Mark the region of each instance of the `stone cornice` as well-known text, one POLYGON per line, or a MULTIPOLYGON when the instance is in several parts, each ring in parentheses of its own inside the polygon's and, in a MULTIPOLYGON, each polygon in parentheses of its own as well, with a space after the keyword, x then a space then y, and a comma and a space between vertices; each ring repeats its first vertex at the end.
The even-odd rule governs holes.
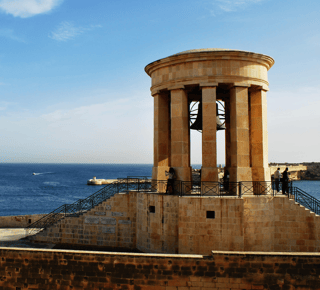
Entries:
POLYGON ((147 65, 145 68, 146 73, 150 76, 154 71, 163 67, 190 62, 194 62, 216 60, 226 60, 245 61, 257 63, 264 66, 269 70, 274 64, 274 59, 267 55, 250 52, 243 51, 229 50, 213 50, 211 51, 206 50, 202 51, 198 51, 173 55, 153 62, 147 65))

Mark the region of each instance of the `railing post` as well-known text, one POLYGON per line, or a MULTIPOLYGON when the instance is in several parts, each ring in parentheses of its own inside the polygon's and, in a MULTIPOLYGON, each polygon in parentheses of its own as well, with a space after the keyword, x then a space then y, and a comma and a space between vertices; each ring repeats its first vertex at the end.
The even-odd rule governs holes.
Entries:
POLYGON ((240 185, 242 185, 241 182, 238 183, 239 191, 239 198, 241 198, 242 191, 241 193, 242 186, 240 185))

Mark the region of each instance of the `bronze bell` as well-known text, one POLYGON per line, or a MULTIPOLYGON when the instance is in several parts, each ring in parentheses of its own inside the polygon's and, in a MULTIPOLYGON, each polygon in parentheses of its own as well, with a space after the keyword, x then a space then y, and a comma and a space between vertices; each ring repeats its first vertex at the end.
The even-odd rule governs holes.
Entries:
MULTIPOLYGON (((201 131, 202 129, 202 104, 200 100, 199 104, 197 117, 195 121, 190 127, 190 129, 195 130, 201 131)), ((220 130, 225 130, 226 128, 224 123, 222 123, 219 117, 220 114, 218 112, 218 104, 216 104, 216 110, 217 114, 216 119, 217 127, 217 131, 220 130)))

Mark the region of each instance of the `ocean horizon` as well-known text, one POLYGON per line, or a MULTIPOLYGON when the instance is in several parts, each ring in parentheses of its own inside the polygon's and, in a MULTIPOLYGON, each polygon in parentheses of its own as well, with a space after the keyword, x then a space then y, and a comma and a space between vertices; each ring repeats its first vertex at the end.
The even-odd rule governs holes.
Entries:
MULTIPOLYGON (((37 214, 45 214, 54 210, 64 204, 70 204, 75 202, 79 199, 83 199, 99 190, 104 186, 91 186, 87 185, 87 180, 96 176, 97 179, 110 179, 123 178, 129 176, 144 176, 151 177, 153 164, 107 164, 99 163, 95 164, 75 163, 67 163, 63 164, 51 163, 0 163, 0 216, 24 215, 37 214)), ((293 181, 294 185, 305 191, 319 200, 320 198, 320 181, 293 181)), ((201 164, 193 164, 192 167, 196 169, 201 169, 201 164)))

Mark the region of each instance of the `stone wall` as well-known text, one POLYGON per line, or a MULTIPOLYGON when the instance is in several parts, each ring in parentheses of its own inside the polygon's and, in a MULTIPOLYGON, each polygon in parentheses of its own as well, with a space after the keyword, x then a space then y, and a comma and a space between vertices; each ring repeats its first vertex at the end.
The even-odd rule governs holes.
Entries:
POLYGON ((179 253, 192 253, 207 254, 214 250, 238 250, 243 249, 244 236, 243 229, 243 199, 235 198, 208 198, 190 197, 180 199, 179 210, 179 253))
POLYGON ((79 217, 70 217, 62 220, 35 236, 29 238, 37 242, 47 242, 57 244, 91 245, 105 247, 118 247, 132 249, 136 249, 136 192, 129 194, 117 194, 111 198, 90 210, 79 217))
POLYGON ((59 250, 41 250, 10 248, 0 248, 0 288, 8 290, 33 289, 59 289, 63 290, 78 289, 88 289, 92 290, 99 289, 110 290, 114 289, 141 290, 153 289, 158 290, 191 290, 256 289, 275 290, 286 289, 315 290, 320 289, 320 254, 279 253, 227 252, 214 252, 207 256, 193 255, 176 255, 144 254, 101 252, 94 252, 59 250))
POLYGON ((34 215, 28 215, 8 216, 0 216, 0 228, 24 228, 28 226, 29 224, 33 223, 41 218, 47 214, 36 214, 34 215))
POLYGON ((137 214, 137 248, 143 252, 162 253, 179 253, 178 234, 179 212, 179 203, 180 199, 178 196, 151 194, 138 193, 137 214))
POLYGON ((208 255, 212 250, 227 251, 255 251, 310 252, 320 252, 320 217, 317 215, 284 196, 244 196, 243 198, 229 197, 216 198, 210 197, 187 196, 183 197, 160 194, 152 194, 140 192, 133 192, 126 194, 118 194, 78 218, 71 218, 65 219, 32 238, 34 241, 60 244, 86 245, 133 249, 151 253, 192 254, 199 254, 208 255))

